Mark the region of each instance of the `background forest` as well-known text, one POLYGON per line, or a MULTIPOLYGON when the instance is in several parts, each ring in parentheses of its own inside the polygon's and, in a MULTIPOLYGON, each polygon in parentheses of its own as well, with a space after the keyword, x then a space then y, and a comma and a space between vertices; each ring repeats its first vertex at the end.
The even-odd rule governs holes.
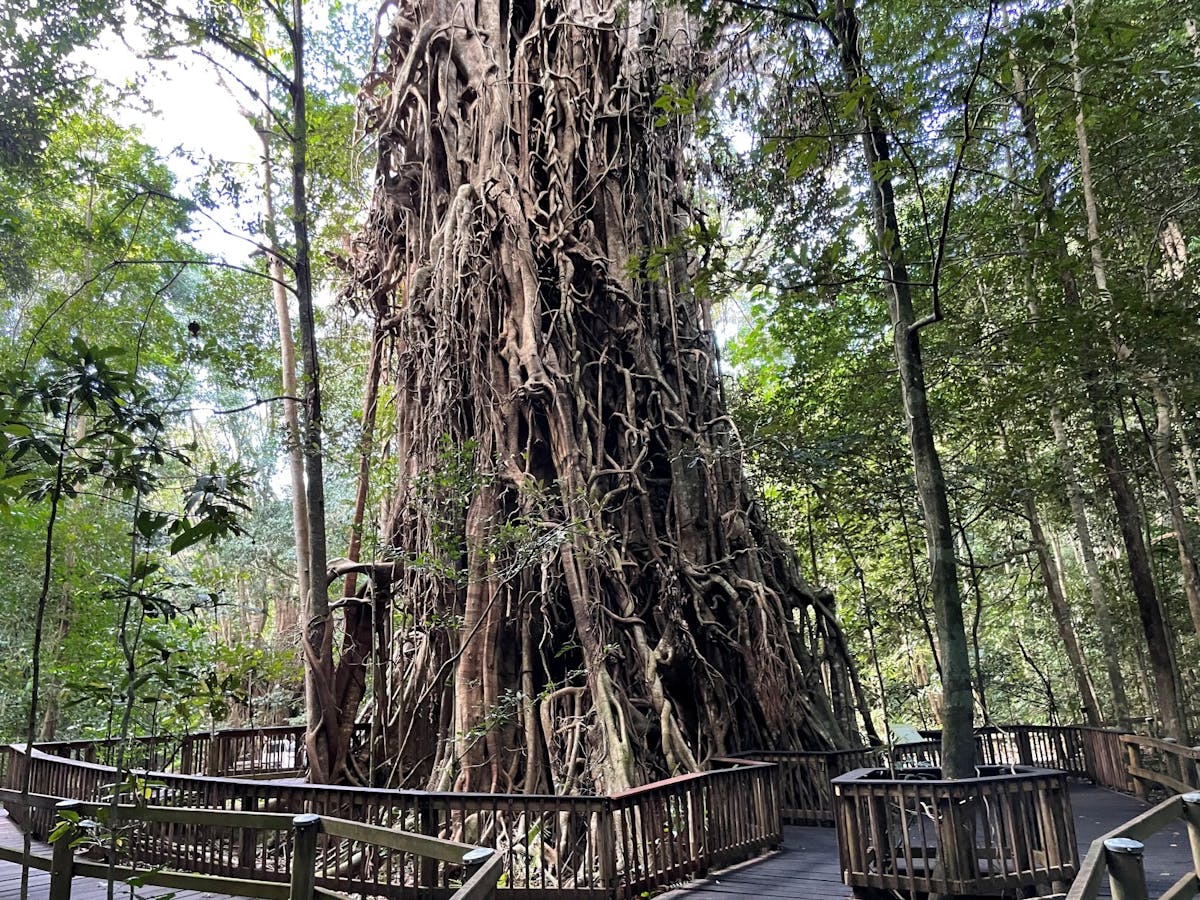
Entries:
MULTIPOLYGON (((694 257, 693 285, 713 307, 727 394, 744 458, 773 525, 794 544, 807 581, 832 596, 855 666, 825 665, 826 689, 865 710, 875 729, 940 724, 942 691, 929 565, 886 295, 903 263, 912 297, 966 612, 977 722, 1134 722, 1181 737, 1200 734, 1200 527, 1200 387, 1195 253, 1200 252, 1200 7, 1144 1, 947 4, 691 1, 696 40, 711 61, 703 80, 672 82, 655 103, 659 129, 686 125, 695 206, 677 243, 694 257), (875 217, 872 192, 894 196, 895 223, 875 217)), ((387 346, 378 312, 345 285, 352 236, 364 225, 376 148, 360 109, 381 26, 374 9, 338 3, 291 7, 253 0, 128 6, 81 0, 60 4, 0 3, 0 439, 0 740, 39 739, 168 732, 303 719, 304 578, 314 514, 329 542, 319 558, 372 559, 396 467, 393 402, 379 376, 387 346), (245 124, 246 154, 152 140, 133 123, 171 116, 146 109, 152 81, 166 79, 181 98, 203 81, 245 124), (321 416, 296 418, 297 397, 316 382, 306 353, 319 347, 321 416), (97 48, 117 46, 137 62, 128 82, 101 70, 97 48)), ((449 445, 421 484, 432 519, 467 496, 479 477, 449 445)), ((507 536, 537 549, 535 532, 507 536)))

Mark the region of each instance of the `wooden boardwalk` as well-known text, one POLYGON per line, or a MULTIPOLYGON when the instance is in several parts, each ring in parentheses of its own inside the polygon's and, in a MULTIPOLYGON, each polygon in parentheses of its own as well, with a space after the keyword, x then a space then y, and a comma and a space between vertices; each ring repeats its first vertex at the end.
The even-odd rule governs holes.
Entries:
MULTIPOLYGON (((842 885, 835 829, 830 828, 789 826, 785 829, 784 848, 770 856, 712 876, 706 880, 662 895, 663 900, 732 900, 735 896, 755 897, 761 900, 844 900, 850 896, 849 889, 842 885)), ((1076 834, 1081 859, 1093 840, 1114 829, 1148 809, 1148 805, 1132 797, 1077 782, 1071 792, 1076 834)), ((1193 866, 1184 823, 1180 822, 1146 842, 1145 865, 1150 897, 1159 896, 1193 866)))
MULTIPOLYGON (((662 894, 665 900, 731 900, 738 896, 756 897, 760 900, 843 900, 851 895, 841 882, 836 834, 833 828, 787 827, 783 849, 770 856, 715 875, 704 881, 662 894)), ((1072 801, 1077 839, 1081 857, 1094 839, 1147 810, 1148 806, 1135 798, 1083 784, 1072 786, 1072 801)), ((1182 821, 1147 842, 1145 860, 1150 896, 1158 896, 1191 867, 1191 855, 1182 821)), ((0 860, 0 900, 16 900, 19 894, 20 866, 0 860)), ((181 900, 237 900, 220 895, 158 888, 138 888, 136 898, 149 898, 170 894, 181 900)), ((108 895, 104 880, 77 878, 73 884, 73 900, 101 900, 108 895)), ((30 899, 47 900, 50 875, 33 869, 30 874, 30 899)), ((21 834, 7 817, 0 814, 0 846, 20 847, 21 834)), ((130 888, 118 884, 113 897, 131 899, 134 895, 130 888)), ((49 845, 35 842, 35 852, 49 856, 49 845)))
MULTIPOLYGON (((169 895, 177 900, 239 900, 223 895, 193 891, 183 891, 160 887, 140 887, 135 890, 119 882, 114 887, 114 900, 127 900, 131 898, 152 898, 169 895)), ((0 900, 18 900, 20 893, 21 868, 19 864, 0 860, 0 900)), ((72 882, 72 900, 105 900, 107 896, 107 883, 101 879, 75 877, 72 882)), ((31 868, 29 876, 29 900, 48 900, 50 876, 48 872, 31 868)), ((20 849, 22 842, 22 835, 7 815, 0 813, 0 846, 20 849)), ((52 848, 47 844, 35 841, 32 850, 39 855, 49 856, 52 848)))

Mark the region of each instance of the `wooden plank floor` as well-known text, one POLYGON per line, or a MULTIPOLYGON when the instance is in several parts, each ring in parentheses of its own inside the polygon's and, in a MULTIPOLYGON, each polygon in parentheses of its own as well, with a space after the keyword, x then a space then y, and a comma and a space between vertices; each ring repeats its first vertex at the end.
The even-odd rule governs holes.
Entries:
MULTIPOLYGON (((136 898, 151 898, 169 895, 177 900, 239 900, 223 895, 190 891, 180 891, 158 887, 136 888, 136 898)), ((19 864, 0 860, 0 900, 18 900, 20 892, 21 868, 19 864)), ((107 883, 101 879, 75 877, 72 882, 72 900, 105 900, 107 896, 107 883)), ((29 900, 48 900, 50 873, 31 868, 29 880, 29 900)), ((22 835, 7 815, 0 812, 0 846, 20 849, 22 842, 22 835)), ((116 900, 135 900, 134 889, 117 882, 113 895, 116 900)), ((33 852, 42 856, 49 856, 52 848, 47 844, 35 841, 33 845, 33 852)))
MULTIPOLYGON (((784 848, 770 856, 715 875, 703 882, 662 895, 663 900, 731 900, 736 896, 756 897, 762 900, 843 900, 851 894, 841 881, 836 835, 833 828, 789 827, 785 829, 784 848)), ((1148 806, 1135 798, 1083 784, 1074 784, 1071 790, 1077 840, 1081 858, 1093 840, 1143 812, 1148 806)), ((1181 823, 1147 842, 1145 860, 1150 897, 1158 897, 1192 866, 1186 827, 1181 823)))

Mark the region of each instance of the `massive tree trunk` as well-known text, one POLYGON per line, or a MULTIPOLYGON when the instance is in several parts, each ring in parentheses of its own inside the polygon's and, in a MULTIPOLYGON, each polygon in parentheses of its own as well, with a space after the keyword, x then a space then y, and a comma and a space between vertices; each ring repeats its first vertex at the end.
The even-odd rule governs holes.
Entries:
POLYGON ((394 340, 396 486, 383 520, 395 567, 390 676, 386 725, 400 745, 388 781, 469 789, 616 790, 662 774, 694 770, 712 755, 753 747, 828 747, 844 742, 804 635, 813 601, 792 553, 767 529, 743 478, 736 433, 724 409, 711 324, 691 281, 686 237, 704 225, 686 200, 686 104, 656 124, 665 85, 693 85, 701 75, 686 22, 672 13, 600 0, 501 3, 404 0, 394 15, 379 69, 367 85, 369 118, 381 156, 369 226, 352 254, 360 302, 386 305, 394 340))

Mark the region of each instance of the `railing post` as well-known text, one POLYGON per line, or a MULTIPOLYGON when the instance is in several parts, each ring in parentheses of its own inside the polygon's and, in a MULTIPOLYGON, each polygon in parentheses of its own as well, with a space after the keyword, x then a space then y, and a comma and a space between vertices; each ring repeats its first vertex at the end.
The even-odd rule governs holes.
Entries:
POLYGON ((1172 746, 1166 752, 1164 761, 1166 773, 1169 777, 1174 778, 1177 782, 1186 783, 1183 770, 1183 761, 1180 754, 1181 748, 1177 739, 1169 737, 1164 739, 1164 742, 1172 746), (1178 752, 1176 748, 1180 748, 1178 752))
POLYGON ((1017 740, 1018 758, 1019 764, 1032 767, 1034 763, 1029 730, 1019 726, 1015 734, 1017 740))
MULTIPOLYGON (((77 826, 72 822, 58 837, 53 846, 49 893, 49 900, 68 900, 71 896, 71 885, 73 874, 73 843, 78 833, 77 826)), ((55 804, 60 817, 63 813, 77 811, 81 801, 70 799, 55 804)))
MULTIPOLYGON (((486 848, 478 847, 464 854, 462 864, 464 869, 463 884, 465 885, 497 851, 486 848)), ((496 884, 491 884, 487 897, 494 897, 496 884)))
MULTIPOLYGON (((599 867, 599 878, 603 885, 606 897, 615 898, 617 889, 617 863, 615 815, 612 799, 604 796, 602 809, 598 817, 597 852, 599 867)), ((701 833, 707 837, 707 828, 701 833)))
POLYGON ((1184 817, 1187 827, 1193 862, 1193 872, 1200 873, 1200 791, 1182 795, 1184 817))
MULTIPOLYGON (((423 796, 418 799, 418 806, 419 826, 421 833, 431 837, 439 837, 431 801, 429 797, 423 796)), ((418 863, 419 871, 418 889, 436 887, 438 866, 437 860, 430 857, 422 857, 418 863)))
POLYGON ((1142 778, 1135 775, 1135 770, 1142 769, 1141 750, 1140 746, 1132 741, 1125 742, 1129 780, 1135 794, 1143 801, 1149 801, 1148 789, 1142 778))
POLYGON ((315 884, 316 846, 320 825, 320 816, 310 813, 298 815, 293 818, 293 838, 290 900, 312 900, 315 884))
POLYGON ((1113 900, 1149 900, 1144 867, 1144 843, 1126 838, 1111 838, 1104 841, 1106 865, 1108 869, 1111 893, 1113 900))

